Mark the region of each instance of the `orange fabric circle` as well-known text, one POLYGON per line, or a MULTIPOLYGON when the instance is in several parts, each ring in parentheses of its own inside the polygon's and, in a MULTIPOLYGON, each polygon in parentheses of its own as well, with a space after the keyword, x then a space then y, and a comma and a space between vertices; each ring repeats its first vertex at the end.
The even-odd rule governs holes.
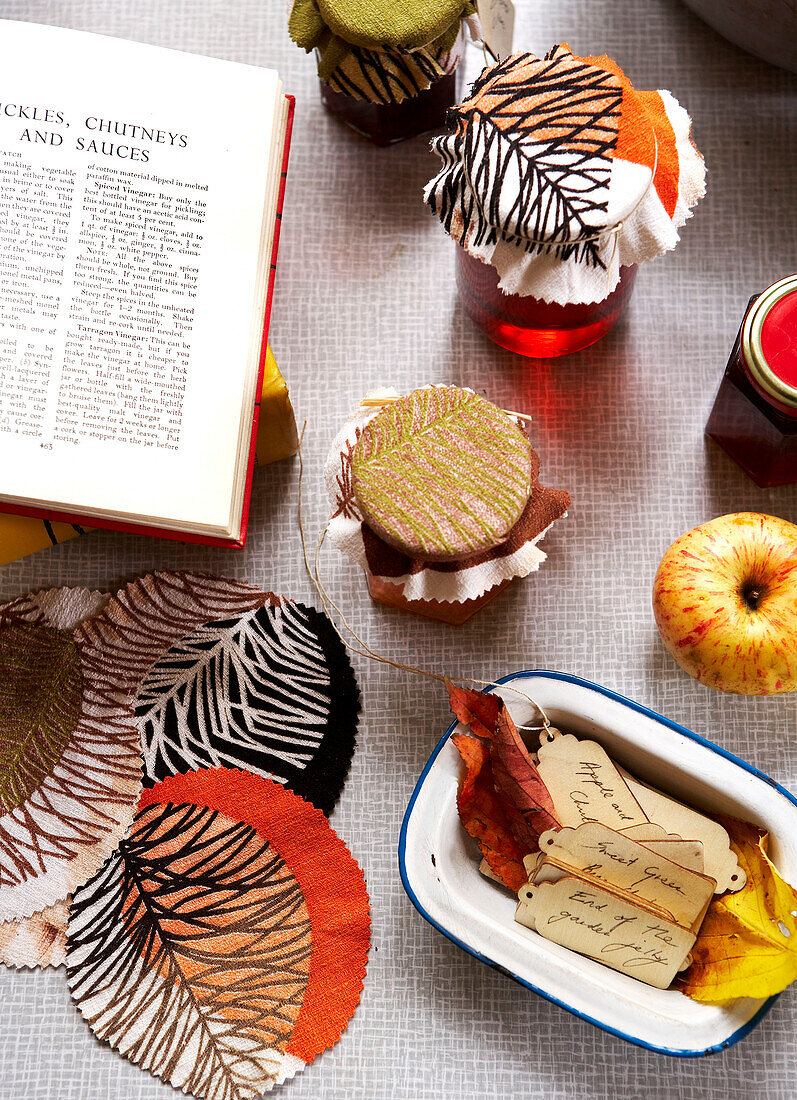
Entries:
POLYGON ((585 61, 616 76, 622 87, 622 104, 616 144, 613 155, 618 158, 645 165, 652 170, 655 164, 654 186, 669 217, 673 217, 677 201, 680 167, 674 131, 667 115, 661 95, 656 91, 637 91, 621 68, 611 59, 604 55, 599 57, 587 57, 585 61))
POLYGON ((321 811, 271 780, 235 769, 215 768, 169 777, 142 793, 138 810, 157 803, 192 804, 214 810, 254 828, 280 855, 301 887, 310 919, 312 938, 312 952, 309 978, 296 1026, 284 1050, 308 1063, 338 1040, 359 1003, 365 974, 370 937, 370 910, 363 872, 321 811))

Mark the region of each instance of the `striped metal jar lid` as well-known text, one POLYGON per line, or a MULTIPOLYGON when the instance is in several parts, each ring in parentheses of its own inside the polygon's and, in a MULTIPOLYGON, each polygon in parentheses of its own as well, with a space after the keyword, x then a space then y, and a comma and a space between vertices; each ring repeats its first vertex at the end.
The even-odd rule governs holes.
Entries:
POLYGON ((745 361, 754 380, 764 391, 784 405, 797 410, 797 273, 777 281, 760 295, 748 313, 742 329, 742 348, 745 361))

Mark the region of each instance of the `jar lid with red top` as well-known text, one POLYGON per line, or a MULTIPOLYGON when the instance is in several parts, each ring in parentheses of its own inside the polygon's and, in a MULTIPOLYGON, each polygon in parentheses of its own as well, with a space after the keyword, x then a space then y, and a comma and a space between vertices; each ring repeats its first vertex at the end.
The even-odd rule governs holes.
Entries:
POLYGON ((797 273, 779 280, 760 295, 748 313, 742 329, 742 350, 745 364, 754 382, 765 395, 791 411, 797 411, 797 273))

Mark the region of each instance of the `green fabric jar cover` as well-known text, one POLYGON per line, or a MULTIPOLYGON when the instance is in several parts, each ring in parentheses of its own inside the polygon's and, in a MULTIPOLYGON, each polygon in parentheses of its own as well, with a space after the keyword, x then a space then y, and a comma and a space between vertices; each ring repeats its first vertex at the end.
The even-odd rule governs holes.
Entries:
POLYGON ((452 55, 459 36, 463 19, 476 15, 476 0, 379 0, 294 0, 289 22, 289 31, 293 40, 308 52, 318 50, 318 74, 321 80, 337 91, 357 99, 386 104, 399 102, 419 94, 452 69, 452 55))

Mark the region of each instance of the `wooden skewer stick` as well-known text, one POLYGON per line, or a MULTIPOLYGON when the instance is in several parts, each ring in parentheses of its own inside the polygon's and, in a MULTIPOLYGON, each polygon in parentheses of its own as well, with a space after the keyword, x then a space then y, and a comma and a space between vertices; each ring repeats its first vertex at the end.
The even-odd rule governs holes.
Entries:
MULTIPOLYGON (((402 400, 402 396, 386 396, 382 397, 369 397, 363 398, 360 402, 360 407, 382 407, 386 405, 394 404, 402 400)), ((531 422, 532 418, 530 415, 514 411, 503 410, 510 416, 526 421, 531 422)))

